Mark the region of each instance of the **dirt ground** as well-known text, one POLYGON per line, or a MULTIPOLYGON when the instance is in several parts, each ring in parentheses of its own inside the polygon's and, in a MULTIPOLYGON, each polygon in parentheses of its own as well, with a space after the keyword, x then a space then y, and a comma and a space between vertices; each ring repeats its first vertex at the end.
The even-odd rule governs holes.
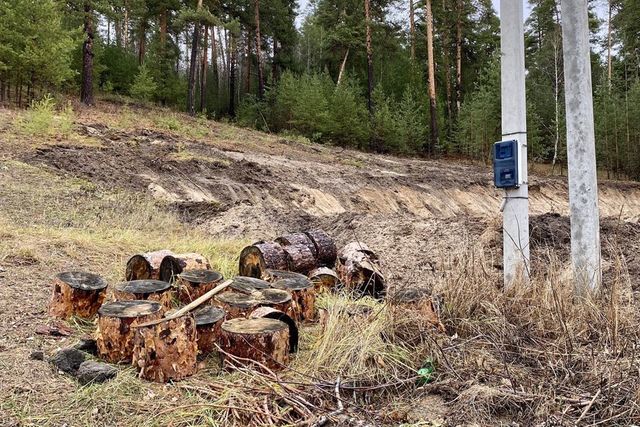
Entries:
MULTIPOLYGON (((28 358, 33 350, 42 349, 49 353, 80 336, 86 325, 74 325, 74 335, 66 339, 34 335, 35 325, 51 324, 46 314, 50 278, 57 272, 69 268, 96 270, 110 280, 117 281, 127 256, 161 243, 182 242, 187 233, 196 233, 203 251, 223 252, 203 241, 210 238, 234 252, 252 240, 270 239, 283 233, 322 227, 341 244, 360 239, 379 254, 391 288, 413 285, 431 288, 460 254, 479 248, 495 270, 488 272, 499 283, 501 255, 500 208, 501 194, 493 188, 490 167, 450 160, 422 160, 363 153, 336 147, 318 145, 180 116, 183 127, 167 126, 153 117, 155 113, 106 103, 97 110, 78 110, 71 135, 36 137, 14 131, 17 112, 0 109, 0 184, 0 331, 0 397, 10 396, 0 407, 1 425, 75 425, 65 415, 37 417, 22 400, 37 405, 56 403, 56 395, 75 392, 75 383, 28 358)), ((611 266, 625 265, 634 290, 640 286, 640 184, 603 181, 599 184, 605 282, 614 274, 611 266)), ((531 181, 531 241, 533 273, 553 259, 569 270, 569 229, 566 178, 532 176, 531 181)), ((76 425, 106 425, 100 411, 85 415, 76 425)), ((235 258, 214 261, 228 274, 233 274, 235 258)), ((127 410, 119 408, 120 424, 127 418, 127 410)), ((414 413, 407 422, 426 422, 414 413)))

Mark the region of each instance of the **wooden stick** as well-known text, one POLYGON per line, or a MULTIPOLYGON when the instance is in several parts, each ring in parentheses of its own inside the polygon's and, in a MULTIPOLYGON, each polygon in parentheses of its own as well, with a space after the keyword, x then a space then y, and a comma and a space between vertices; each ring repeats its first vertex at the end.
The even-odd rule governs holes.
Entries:
POLYGON ((195 308, 201 305, 210 299, 215 295, 228 287, 233 281, 229 279, 212 289, 195 300, 187 305, 165 317, 161 319, 133 326, 132 327, 136 328, 150 326, 158 324, 162 322, 180 317, 184 315, 195 308))

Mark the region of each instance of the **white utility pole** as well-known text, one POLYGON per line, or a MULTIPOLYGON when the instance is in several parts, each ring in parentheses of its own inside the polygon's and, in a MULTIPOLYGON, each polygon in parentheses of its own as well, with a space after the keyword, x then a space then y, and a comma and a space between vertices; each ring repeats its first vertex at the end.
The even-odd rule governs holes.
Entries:
POLYGON ((591 71, 587 0, 561 0, 565 90, 569 192, 569 198, 571 221, 571 250, 575 279, 576 293, 581 294, 597 288, 601 281, 600 258, 600 239, 595 142, 591 71))
POLYGON ((519 279, 528 281, 530 256, 529 237, 527 150, 524 41, 523 0, 501 0, 500 5, 501 52, 501 92, 502 140, 518 140, 519 187, 506 189, 503 207, 503 257, 505 286, 509 286, 519 279))

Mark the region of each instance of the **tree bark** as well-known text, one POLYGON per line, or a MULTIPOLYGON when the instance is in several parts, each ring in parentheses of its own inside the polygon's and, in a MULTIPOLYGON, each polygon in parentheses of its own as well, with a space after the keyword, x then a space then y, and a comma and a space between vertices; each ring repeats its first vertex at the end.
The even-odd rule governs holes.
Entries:
POLYGON ((224 368, 231 369, 240 366, 251 366, 252 359, 267 367, 275 370, 284 368, 289 359, 289 328, 286 323, 278 320, 266 318, 258 318, 256 319, 235 319, 227 321, 222 324, 221 346, 225 352, 222 356, 224 368))
POLYGON ((211 353, 216 349, 216 345, 219 341, 221 333, 221 326, 225 319, 226 313, 221 308, 210 306, 206 306, 197 310, 193 313, 195 318, 197 334, 197 344, 199 353, 204 354, 211 353))
POLYGON ((316 293, 329 292, 333 291, 340 284, 340 280, 336 272, 329 268, 325 267, 320 267, 310 272, 308 276, 310 280, 314 285, 316 293))
POLYGON ((245 93, 251 93, 251 38, 252 40, 251 33, 247 30, 246 51, 246 65, 245 70, 246 68, 245 81, 245 93))
MULTIPOLYGON (((146 52, 146 33, 147 27, 146 29, 147 24, 145 20, 141 19, 139 26, 139 30, 138 53, 138 61, 139 65, 143 64, 146 52)), ((163 46, 160 48, 162 49, 165 47, 163 46)), ((166 33, 165 38, 166 40, 166 33)), ((166 32, 166 27, 165 30, 166 32)))
POLYGON ((262 55, 261 41, 260 24, 260 0, 255 0, 255 21, 256 43, 256 52, 258 72, 258 98, 261 99, 264 97, 264 93, 265 89, 264 84, 264 73, 262 55))
POLYGON ((171 308, 174 295, 173 290, 170 284, 166 282, 157 280, 135 280, 116 284, 113 288, 113 296, 115 301, 131 301, 135 300, 142 301, 156 301, 160 303, 166 308, 171 308))
POLYGON ((178 298, 183 304, 187 304, 195 300, 217 286, 217 285, 223 281, 223 277, 220 273, 210 270, 189 270, 178 275, 177 283, 178 291, 178 298))
POLYGON ((159 268, 159 279, 163 281, 173 283, 177 276, 184 271, 193 270, 210 269, 211 267, 207 258, 201 254, 193 253, 184 253, 186 254, 168 255, 163 258, 159 268))
POLYGON ((203 42, 202 60, 201 67, 200 78, 201 76, 200 89, 200 112, 206 111, 206 89, 207 85, 208 51, 208 27, 209 26, 205 25, 203 35, 204 35, 203 42))
MULTIPOLYGON (((443 0, 443 12, 445 16, 444 19, 447 20, 443 25, 442 33, 443 45, 443 50, 442 54, 443 60, 443 64, 445 71, 445 87, 446 101, 447 123, 449 124, 453 123, 452 104, 451 75, 451 71, 449 54, 450 50, 450 34, 447 15, 448 16, 449 11, 447 7, 447 0, 443 0)), ((448 125, 446 129, 448 137, 451 134, 452 126, 448 125)))
POLYGON ((106 294, 107 282, 99 276, 90 273, 73 271, 58 274, 54 280, 52 296, 49 306, 49 314, 55 317, 66 319, 74 315, 83 318, 91 318, 97 313, 105 298, 106 294))
POLYGON ((607 37, 607 69, 608 87, 611 91, 612 79, 612 57, 611 53, 612 47, 612 28, 611 24, 612 16, 612 2, 613 1, 609 0, 608 4, 607 37))
POLYGON ((414 0, 409 0, 409 8, 410 30, 410 46, 411 58, 412 64, 415 60, 415 19, 414 4, 414 0))
POLYGON ((373 69, 372 56, 371 33, 370 3, 370 0, 364 0, 365 17, 366 35, 366 44, 367 66, 367 105, 370 116, 373 114, 373 103, 372 99, 373 85, 373 69))
POLYGON ((343 77, 346 65, 347 60, 349 53, 349 48, 347 48, 345 53, 344 58, 341 64, 336 85, 340 85, 341 81, 343 77))
POLYGON ((239 264, 239 275, 260 278, 264 277, 266 269, 287 270, 288 268, 287 254, 279 244, 272 242, 264 242, 260 241, 243 249, 240 255, 239 264))
POLYGON ((278 43, 276 39, 274 37, 273 42, 273 47, 272 68, 272 85, 273 83, 274 87, 279 79, 279 77, 278 56, 278 43))
POLYGON ((83 45, 82 83, 81 88, 81 102, 87 105, 94 105, 93 84, 93 59, 94 55, 93 50, 94 32, 93 17, 93 13, 90 1, 84 1, 84 27, 85 39, 83 45))
POLYGON ((430 108, 430 143, 427 144, 427 153, 432 155, 439 141, 437 118, 436 96, 435 75, 435 62, 433 44, 433 18, 432 13, 431 0, 426 0, 425 6, 426 10, 426 32, 427 44, 428 66, 428 76, 429 82, 428 89, 430 108))
POLYGON ((237 56, 236 47, 236 36, 232 33, 230 36, 230 52, 228 53, 229 73, 229 115, 234 118, 236 114, 235 108, 236 82, 236 60, 237 56))
POLYGON ((126 0, 124 2, 124 8, 123 13, 124 17, 123 22, 123 45, 125 50, 128 50, 129 46, 129 14, 128 1, 126 0))
POLYGON ((167 256, 175 254, 169 250, 161 250, 147 253, 137 254, 131 257, 128 261, 126 267, 125 277, 127 281, 146 279, 159 279, 160 267, 163 259, 167 256))
MULTIPOLYGON (((189 70, 187 104, 187 111, 190 116, 195 116, 195 104, 196 72, 198 48, 200 31, 200 22, 194 22, 194 29, 192 41, 190 64, 189 70)), ((202 6, 203 0, 197 0, 197 11, 201 10, 202 6)))
POLYGON ((459 115, 461 106, 462 80, 462 16, 463 0, 457 0, 457 7, 456 32, 456 104, 456 114, 459 115))

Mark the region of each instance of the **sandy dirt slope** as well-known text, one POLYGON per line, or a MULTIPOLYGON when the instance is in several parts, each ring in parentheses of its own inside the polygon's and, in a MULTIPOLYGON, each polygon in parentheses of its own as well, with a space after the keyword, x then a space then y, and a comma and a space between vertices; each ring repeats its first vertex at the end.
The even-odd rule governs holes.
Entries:
MULTIPOLYGON (((241 129, 231 138, 216 137, 223 129, 212 123, 212 137, 200 140, 181 137, 169 132, 141 128, 125 131, 83 118, 77 131, 101 142, 93 146, 50 144, 22 154, 21 159, 32 165, 41 165, 68 176, 79 177, 109 188, 120 188, 148 193, 195 226, 204 227, 212 236, 255 239, 271 238, 283 232, 321 227, 330 232, 342 243, 361 238, 380 253, 392 283, 401 281, 427 285, 443 262, 474 245, 483 244, 496 266, 500 264, 499 208, 502 194, 494 188, 489 167, 444 160, 421 160, 363 153, 334 147, 300 143, 241 129)), ((635 260, 640 214, 640 184, 625 182, 603 181, 600 185, 600 204, 605 242, 605 261, 613 256, 618 242, 630 256, 629 268, 636 271, 635 260)), ((543 253, 548 245, 560 250, 559 259, 566 261, 568 198, 565 178, 535 176, 531 176, 532 251, 543 253)))

